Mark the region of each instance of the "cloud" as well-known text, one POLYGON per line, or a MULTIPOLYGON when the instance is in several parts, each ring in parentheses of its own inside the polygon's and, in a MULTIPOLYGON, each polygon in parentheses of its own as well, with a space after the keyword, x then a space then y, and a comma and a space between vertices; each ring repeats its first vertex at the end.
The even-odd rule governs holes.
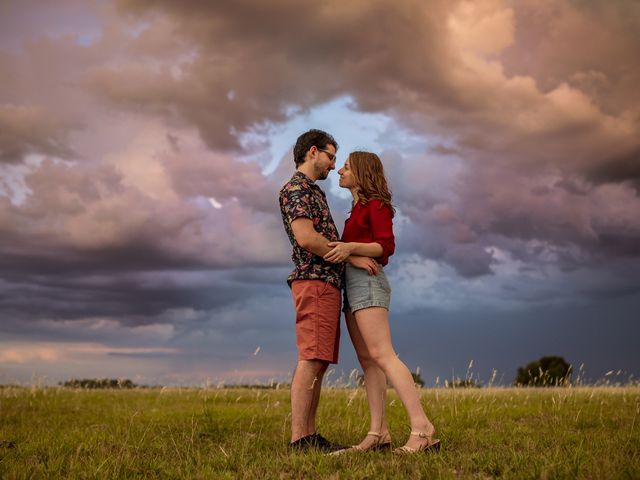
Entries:
POLYGON ((587 177, 597 183, 627 183, 635 189, 637 194, 640 194, 640 148, 635 150, 614 158, 607 159, 607 161, 595 166, 587 173, 587 177))
POLYGON ((242 265, 254 262, 273 264, 286 260, 286 248, 280 241, 283 235, 275 197, 276 186, 268 181, 253 164, 236 164, 226 157, 185 150, 181 155, 170 153, 166 145, 158 147, 158 159, 148 165, 157 169, 157 176, 170 176, 169 188, 161 193, 144 177, 148 172, 106 163, 72 164, 46 159, 36 170, 25 176, 25 183, 33 193, 20 205, 14 205, 3 197, 0 226, 10 236, 3 241, 6 248, 22 254, 31 250, 35 257, 63 262, 66 255, 71 263, 77 264, 79 256, 91 257, 97 266, 109 257, 120 258, 115 264, 152 265, 193 265, 202 262, 202 266, 242 265), (214 209, 207 200, 208 196, 214 196, 224 203, 224 209, 214 209), (240 247, 234 238, 243 238, 247 243, 240 247), (185 154, 190 162, 184 165, 185 154))
MULTIPOLYGON (((260 14, 264 6, 252 1, 238 4, 195 2, 186 3, 123 1, 114 9, 93 10, 93 15, 102 15, 107 27, 88 47, 76 44, 73 37, 41 38, 25 45, 29 63, 7 52, 14 79, 40 72, 46 65, 65 101, 72 105, 87 105, 87 98, 108 104, 92 104, 103 116, 108 108, 160 118, 172 129, 196 128, 210 150, 242 151, 237 134, 262 123, 285 121, 287 105, 306 108, 345 92, 353 96, 357 108, 387 112, 398 122, 419 131, 429 128, 448 141, 432 151, 447 176, 431 186, 460 194, 425 193, 421 183, 414 194, 399 199, 411 221, 431 226, 422 208, 441 204, 464 208, 465 192, 473 192, 474 205, 488 205, 475 222, 460 215, 454 225, 439 225, 433 241, 440 246, 440 258, 466 272, 490 273, 490 260, 479 232, 488 228, 495 235, 534 237, 558 243, 562 235, 543 211, 555 194, 540 195, 538 216, 535 204, 520 202, 522 212, 509 211, 486 223, 497 203, 491 201, 489 190, 505 188, 491 184, 484 192, 464 183, 464 172, 490 171, 483 180, 519 179, 525 171, 539 182, 529 188, 540 193, 546 178, 556 175, 556 184, 543 187, 552 192, 570 178, 572 182, 620 183, 637 181, 630 159, 635 156, 637 125, 628 107, 615 109, 598 99, 594 89, 611 88, 615 77, 604 50, 590 57, 599 63, 590 70, 577 61, 573 70, 545 77, 541 67, 557 68, 550 43, 538 42, 535 47, 546 62, 525 64, 512 53, 530 47, 529 40, 544 33, 544 18, 566 28, 553 33, 573 45, 589 31, 606 32, 624 24, 624 11, 611 8, 605 22, 594 26, 594 10, 555 2, 553 7, 534 8, 529 1, 511 5, 504 2, 402 2, 387 10, 385 2, 327 8, 308 5, 293 12, 286 1, 268 5, 269 16, 260 14), (64 77, 79 86, 82 94, 61 90, 64 77), (379 27, 363 31, 353 26, 376 17, 379 27), (44 55, 54 58, 65 56, 66 71, 56 67, 44 55), (535 233, 520 233, 532 219, 538 227, 535 233), (465 246, 445 254, 446 246, 462 242, 465 246), (319 20, 309 30, 305 17, 319 20), (319 72, 320 66, 333 74, 328 78, 319 72), (463 266, 467 260, 477 263, 472 269, 463 266), (330 25, 330 36, 319 24, 330 25)), ((169 134, 173 148, 160 153, 161 161, 138 160, 162 172, 163 181, 152 188, 138 187, 150 196, 169 186, 178 198, 214 197, 217 202, 231 202, 243 196, 243 205, 271 216, 275 233, 277 213, 269 210, 268 192, 275 186, 253 165, 238 163, 233 153, 218 153, 214 162, 198 147, 180 145, 180 135, 169 134)), ((99 228, 90 228, 77 217, 77 227, 93 233, 80 241, 106 246, 120 238, 144 238, 145 213, 139 219, 130 214, 129 225, 102 223, 99 228)), ((38 150, 63 158, 69 153, 58 130, 42 120, 54 132, 12 147, 13 159, 38 150)), ((7 80, 8 91, 41 107, 12 106, 46 119, 50 110, 62 111, 61 106, 38 95, 39 83, 21 90, 15 80, 7 80)), ((598 32, 614 51, 633 44, 635 32, 622 27, 622 40, 598 32)), ((568 224, 574 236, 591 235, 585 217, 573 216, 568 224)), ((182 205, 175 222, 202 222, 202 213, 182 205)), ((72 209, 73 199, 58 197, 59 206, 72 209)), ((131 188, 126 190, 133 204, 144 205, 131 188)), ((408 169, 418 170, 419 156, 405 163, 408 169)), ((126 175, 134 167, 118 162, 119 173, 126 175)), ((108 167, 93 173, 107 176, 108 167)), ((186 248, 197 248, 191 238, 186 248)))
MULTIPOLYGON (((259 14, 264 7, 250 1, 239 4, 192 2, 179 4, 123 0, 118 7, 146 19, 162 18, 164 22, 173 22, 179 35, 198 49, 197 63, 219 66, 215 79, 194 66, 185 82, 203 81, 209 84, 208 95, 228 101, 227 92, 233 88, 234 101, 246 98, 268 100, 261 103, 272 113, 252 114, 255 122, 277 121, 282 108, 290 103, 304 107, 323 98, 300 97, 297 85, 304 85, 311 91, 336 95, 348 91, 361 109, 388 112, 400 123, 420 131, 431 129, 448 140, 470 171, 489 165, 502 169, 505 175, 546 175, 555 169, 562 177, 578 177, 589 181, 622 182, 635 180, 635 173, 624 168, 616 169, 617 175, 605 175, 612 163, 610 158, 627 158, 637 147, 638 124, 632 113, 634 107, 607 108, 579 84, 599 82, 616 74, 606 49, 594 56, 601 63, 603 75, 579 62, 544 88, 538 82, 550 80, 540 70, 528 69, 511 53, 529 48, 532 36, 544 37, 545 24, 539 19, 559 15, 553 22, 562 28, 552 31, 564 48, 578 50, 578 41, 592 29, 609 42, 607 48, 618 51, 638 40, 635 32, 624 27, 622 41, 609 34, 624 21, 624 7, 608 11, 607 21, 595 25, 597 9, 572 7, 562 1, 536 11, 530 1, 512 5, 500 1, 419 3, 409 1, 393 4, 377 22, 377 29, 358 29, 355 25, 364 23, 384 7, 384 1, 362 6, 324 8, 310 5, 292 12, 287 1, 269 4, 270 15, 259 14), (289 64, 271 63, 268 76, 245 74, 275 52, 286 54, 289 64), (315 18, 331 25, 331 39, 325 38, 323 29, 314 27, 299 31, 305 23, 294 18, 315 18), (317 62, 333 73, 330 79, 306 77, 317 62), (316 54, 314 65, 308 65, 303 54, 305 47, 316 54), (234 78, 236 61, 245 67, 241 78, 234 78), (242 25, 245 35, 238 38, 232 33, 242 25), (286 96, 281 96, 283 89, 273 89, 273 81, 286 88, 286 96), (229 82, 225 88, 218 87, 220 82, 229 82), (213 17, 217 22, 201 21, 213 17)), ((167 102, 162 95, 151 95, 159 104, 172 105, 175 99, 181 112, 189 110, 191 103, 173 95, 167 102)), ((236 103, 222 109, 211 106, 210 111, 225 112, 228 118, 235 118, 235 108, 250 108, 236 103)), ((537 47, 543 55, 552 55, 553 45, 543 42, 537 47)), ((220 129, 192 120, 204 132, 220 129)), ((198 104, 206 105, 212 101, 203 95, 198 104)), ((549 58, 551 69, 559 66, 549 58)), ((184 88, 190 92, 199 92, 198 88, 184 88)))
POLYGON ((71 344, 42 344, 34 347, 34 344, 20 345, 14 344, 0 352, 0 361, 8 363, 16 363, 21 364, 34 361, 57 362, 64 360, 70 360, 77 354, 137 356, 144 355, 148 356, 162 354, 166 354, 177 353, 172 349, 161 349, 136 348, 132 349, 112 348, 94 344, 85 344, 73 343, 71 344))
POLYGON ((516 27, 514 44, 504 52, 503 61, 509 75, 525 75, 533 78, 543 91, 549 91, 565 79, 588 92, 598 106, 608 113, 632 112, 637 111, 640 95, 635 87, 640 71, 634 52, 640 47, 640 35, 637 28, 637 20, 640 13, 637 2, 626 1, 609 4, 594 2, 577 3, 558 0, 542 3, 529 0, 521 0, 514 10, 516 27))
MULTIPOLYGON (((135 66, 117 69, 96 69, 91 77, 91 84, 96 92, 125 108, 140 108, 197 126, 208 145, 213 148, 232 148, 238 146, 230 131, 241 131, 254 124, 284 121, 288 106, 307 108, 344 94, 352 94, 364 110, 386 110, 385 99, 397 86, 394 79, 388 79, 390 71, 399 77, 406 74, 413 83, 437 84, 439 70, 428 65, 442 60, 438 53, 441 25, 429 13, 435 16, 444 13, 444 2, 433 2, 427 11, 419 2, 404 2, 389 10, 385 2, 350 4, 296 6, 293 10, 289 2, 272 2, 267 6, 259 2, 219 3, 193 2, 177 4, 170 2, 124 2, 119 2, 120 10, 151 25, 139 37, 155 28, 156 23, 172 24, 174 36, 189 44, 185 51, 195 53, 178 78, 169 75, 169 65, 175 64, 176 57, 170 50, 166 56, 157 55, 154 59, 161 69, 144 69, 135 66), (376 29, 362 29, 357 26, 375 23, 376 29), (422 66, 417 69, 412 57, 421 59, 422 66), (372 95, 363 95, 363 89, 373 89, 372 95), (405 49, 406 55, 395 55, 405 49)), ((145 46, 156 53, 152 46, 154 35, 150 33, 145 46)))
POLYGON ((57 156, 63 158, 70 158, 74 155, 72 151, 67 145, 66 138, 67 128, 59 123, 54 116, 38 109, 39 108, 8 105, 0 105, 0 162, 17 163, 29 154, 41 154, 57 156))
MULTIPOLYGON (((222 340, 239 331, 241 348, 254 353, 256 334, 268 336, 261 319, 278 325, 270 339, 272 350, 282 349, 285 325, 274 312, 291 311, 284 279, 290 267, 290 246, 283 231, 275 195, 293 169, 288 142, 270 137, 323 106, 326 122, 341 143, 341 126, 353 119, 372 124, 367 141, 379 147, 394 194, 398 252, 389 269, 397 285, 395 308, 427 310, 524 308, 617 298, 637 293, 638 277, 632 270, 640 258, 639 121, 638 6, 635 2, 501 1, 367 1, 294 4, 288 0, 151 2, 146 0, 89 3, 69 0, 52 7, 31 2, 7 2, 0 18, 0 174, 0 282, 7 294, 0 302, 1 329, 14 335, 100 343, 100 338, 119 358, 150 353, 116 348, 152 348, 154 342, 201 355, 205 339, 216 344, 216 362, 226 355, 241 363, 222 340), (277 142, 281 163, 270 157, 277 142), (138 331, 129 345, 124 333, 138 331), (334 122, 335 111, 346 118, 334 122)), ((341 226, 349 201, 325 184, 337 223, 341 226)), ((206 371, 206 362, 184 361, 179 372, 206 371)), ((255 365, 227 362, 224 371, 258 371, 255 365)), ((47 349, 23 363, 45 361, 47 349)), ((274 356, 269 368, 284 361, 274 356)))

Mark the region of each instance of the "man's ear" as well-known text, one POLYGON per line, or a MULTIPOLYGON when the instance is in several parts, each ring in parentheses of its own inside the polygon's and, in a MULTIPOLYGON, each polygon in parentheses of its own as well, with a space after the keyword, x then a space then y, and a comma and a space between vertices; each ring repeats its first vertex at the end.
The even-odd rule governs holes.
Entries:
POLYGON ((318 148, 314 145, 308 150, 307 154, 309 159, 314 159, 318 154, 318 148))

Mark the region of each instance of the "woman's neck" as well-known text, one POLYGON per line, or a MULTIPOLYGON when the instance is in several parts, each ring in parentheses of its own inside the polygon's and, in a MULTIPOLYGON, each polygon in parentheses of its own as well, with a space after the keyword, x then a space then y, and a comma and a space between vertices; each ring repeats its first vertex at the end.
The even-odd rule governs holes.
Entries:
POLYGON ((354 187, 350 189, 353 199, 353 205, 357 204, 359 200, 358 191, 358 189, 354 187))

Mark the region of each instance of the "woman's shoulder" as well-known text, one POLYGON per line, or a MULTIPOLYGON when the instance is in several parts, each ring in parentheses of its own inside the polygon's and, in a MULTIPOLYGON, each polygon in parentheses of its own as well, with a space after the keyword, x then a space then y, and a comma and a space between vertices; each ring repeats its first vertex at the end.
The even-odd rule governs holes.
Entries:
POLYGON ((387 210, 391 213, 391 207, 380 199, 378 198, 372 198, 368 200, 367 204, 367 208, 370 210, 387 210))

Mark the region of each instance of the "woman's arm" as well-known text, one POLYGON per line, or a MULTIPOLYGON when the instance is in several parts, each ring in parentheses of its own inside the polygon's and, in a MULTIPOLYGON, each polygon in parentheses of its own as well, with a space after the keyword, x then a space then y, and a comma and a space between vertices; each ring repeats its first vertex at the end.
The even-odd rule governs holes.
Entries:
POLYGON ((378 263, 372 258, 363 256, 357 256, 351 255, 346 259, 346 263, 348 263, 354 267, 366 270, 370 275, 377 275, 380 267, 378 263))
POLYGON ((376 243, 380 245, 382 250, 377 261, 384 265, 386 265, 390 256, 395 252, 395 239, 393 231, 392 211, 390 207, 381 203, 379 199, 372 199, 369 203, 369 208, 372 234, 372 238, 376 243))

